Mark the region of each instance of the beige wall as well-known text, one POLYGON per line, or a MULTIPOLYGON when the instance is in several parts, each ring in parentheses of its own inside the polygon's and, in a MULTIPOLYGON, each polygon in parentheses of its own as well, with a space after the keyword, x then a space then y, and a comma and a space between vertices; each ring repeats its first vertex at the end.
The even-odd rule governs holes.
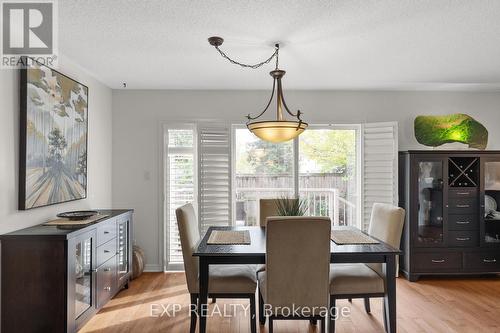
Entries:
MULTIPOLYGON (((134 235, 137 243, 146 250, 147 269, 160 269, 161 259, 161 245, 159 241, 161 230, 161 195, 160 126, 162 122, 194 121, 204 119, 228 119, 244 124, 244 115, 257 112, 264 106, 270 91, 198 91, 164 90, 139 91, 127 90, 114 90, 113 95, 113 206, 118 207, 130 207, 136 209, 134 235)), ((490 140, 489 149, 500 149, 500 132, 496 128, 500 123, 500 92, 392 92, 376 91, 372 92, 360 91, 285 91, 287 104, 294 109, 298 107, 304 112, 304 119, 311 123, 357 123, 387 121, 399 121, 399 141, 400 149, 421 149, 413 136, 413 121, 415 116, 423 114, 444 114, 461 112, 469 114, 485 125, 490 131, 490 140)))

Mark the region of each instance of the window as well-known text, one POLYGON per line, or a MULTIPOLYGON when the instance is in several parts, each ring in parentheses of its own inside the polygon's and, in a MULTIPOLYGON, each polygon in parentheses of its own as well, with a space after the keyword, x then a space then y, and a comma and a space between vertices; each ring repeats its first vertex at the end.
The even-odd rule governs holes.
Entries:
POLYGON ((294 164, 293 141, 277 144, 264 141, 255 136, 246 128, 236 128, 234 138, 235 155, 234 159, 235 163, 235 172, 234 189, 235 197, 234 201, 235 221, 236 225, 259 225, 259 199, 264 198, 275 198, 285 196, 289 197, 294 195, 294 164))
POLYGON ((209 226, 238 225, 259 225, 259 198, 301 197, 307 201, 307 215, 329 216, 334 225, 352 225, 366 230, 370 219, 371 209, 374 202, 397 203, 397 122, 336 126, 310 126, 306 131, 293 141, 277 144, 262 141, 242 126, 235 126, 222 122, 202 122, 195 124, 165 126, 163 133, 164 161, 164 239, 165 259, 168 270, 182 269, 183 260, 175 212, 178 207, 192 201, 199 218, 200 234, 204 233, 209 226))
POLYGON ((169 266, 181 263, 183 262, 182 254, 175 211, 179 207, 189 202, 195 203, 197 186, 196 188, 196 139, 194 127, 187 125, 183 126, 174 126, 166 128, 164 132, 164 142, 166 149, 165 160, 165 187, 164 191, 166 195, 166 209, 165 214, 166 218, 167 260, 169 266))
POLYGON ((236 225, 259 225, 259 199, 267 198, 293 197, 298 195, 307 202, 307 215, 330 216, 334 225, 359 225, 359 161, 358 127, 336 127, 311 127, 296 139, 285 143, 274 144, 261 140, 252 134, 245 128, 234 128, 234 208, 236 225))
POLYGON ((299 145, 299 196, 306 200, 309 215, 330 217, 334 225, 358 225, 358 203, 359 195, 357 157, 357 130, 352 128, 310 128, 298 137, 299 145))

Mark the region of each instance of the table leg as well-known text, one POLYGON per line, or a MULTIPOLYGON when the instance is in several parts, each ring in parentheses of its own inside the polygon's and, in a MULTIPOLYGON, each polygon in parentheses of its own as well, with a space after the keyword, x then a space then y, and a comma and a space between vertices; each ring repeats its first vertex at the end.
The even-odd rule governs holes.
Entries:
POLYGON ((386 255, 385 271, 385 275, 386 291, 384 302, 385 302, 384 313, 385 318, 387 323, 386 329, 388 333, 395 333, 396 331, 396 272, 395 273, 396 268, 395 255, 386 255))
POLYGON ((208 295, 209 273, 209 267, 207 259, 203 257, 199 257, 199 300, 198 304, 199 326, 199 333, 206 333, 206 326, 208 302, 208 295))

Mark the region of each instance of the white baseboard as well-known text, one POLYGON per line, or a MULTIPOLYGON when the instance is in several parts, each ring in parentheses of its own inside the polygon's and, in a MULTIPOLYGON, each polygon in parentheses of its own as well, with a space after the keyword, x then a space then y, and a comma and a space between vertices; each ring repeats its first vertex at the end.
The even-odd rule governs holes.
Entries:
POLYGON ((144 272, 163 272, 163 268, 162 265, 158 264, 145 264, 144 272))

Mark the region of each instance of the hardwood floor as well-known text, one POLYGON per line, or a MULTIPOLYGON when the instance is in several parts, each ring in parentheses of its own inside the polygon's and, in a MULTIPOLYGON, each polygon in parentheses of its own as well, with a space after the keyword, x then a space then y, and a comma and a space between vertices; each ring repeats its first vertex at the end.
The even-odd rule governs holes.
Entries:
MULTIPOLYGON (((402 278, 397 279, 398 332, 404 333, 427 332, 473 333, 500 332, 500 277, 488 277, 486 278, 470 278, 424 279, 416 283, 411 283, 402 278)), ((123 290, 83 327, 80 333, 103 332, 157 332, 180 333, 189 332, 189 298, 183 273, 145 273, 138 279, 131 282, 129 290, 123 290), (152 303, 166 306, 174 303, 180 303, 182 307, 175 317, 162 316, 150 317, 152 303)), ((351 316, 337 321, 337 333, 383 332, 382 303, 380 299, 372 299, 372 315, 365 313, 362 300, 353 300, 352 304, 345 301, 337 301, 338 306, 348 306, 351 310, 351 316)), ((242 308, 230 312, 234 317, 213 317, 208 320, 208 333, 243 333, 250 332, 249 321, 242 308)), ((319 327, 310 326, 307 321, 278 321, 275 325, 275 332, 297 333, 302 332, 319 332, 319 327)), ((220 307, 231 304, 238 304, 233 300, 216 300, 220 307)), ((159 312, 163 310, 160 305, 153 305, 159 312)), ((264 333, 268 331, 266 326, 261 328, 260 332, 264 333)), ((242 300, 241 304, 249 304, 242 300)))

